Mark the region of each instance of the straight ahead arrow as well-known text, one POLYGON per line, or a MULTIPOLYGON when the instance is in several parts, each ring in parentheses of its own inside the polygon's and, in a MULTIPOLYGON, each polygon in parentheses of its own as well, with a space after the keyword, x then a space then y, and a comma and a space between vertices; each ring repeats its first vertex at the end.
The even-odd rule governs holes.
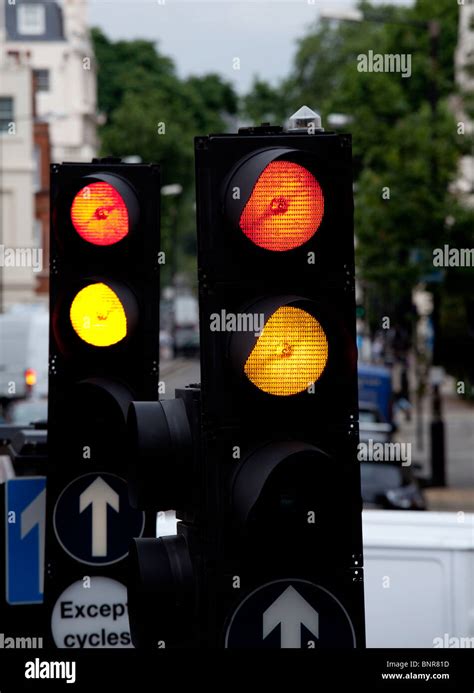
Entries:
POLYGON ((281 649, 296 648, 301 648, 301 626, 304 625, 315 637, 319 637, 319 616, 317 611, 290 585, 270 606, 263 614, 263 638, 265 638, 280 624, 281 644, 281 649))
POLYGON ((117 512, 119 512, 119 496, 99 475, 79 497, 80 514, 90 505, 92 505, 92 556, 97 557, 103 557, 107 556, 107 506, 109 505, 117 512))
POLYGON ((21 514, 21 540, 36 526, 38 526, 38 590, 41 595, 44 591, 44 570, 45 548, 45 534, 46 512, 46 489, 43 489, 39 495, 25 508, 21 514))

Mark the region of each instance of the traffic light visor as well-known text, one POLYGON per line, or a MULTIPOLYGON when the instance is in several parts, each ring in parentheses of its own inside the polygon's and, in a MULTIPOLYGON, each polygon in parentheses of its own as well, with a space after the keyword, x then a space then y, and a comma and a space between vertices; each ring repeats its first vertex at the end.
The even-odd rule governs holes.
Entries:
POLYGON ((70 310, 70 320, 74 330, 80 339, 93 346, 100 347, 106 347, 120 342, 127 334, 127 318, 124 306, 119 297, 110 287, 103 283, 94 283, 86 286, 78 292, 72 302, 70 310))
POLYGON ((324 198, 320 184, 308 169, 296 163, 283 160, 276 160, 268 164, 261 173, 242 212, 240 219, 240 228, 247 237, 258 246, 271 251, 287 251, 303 245, 315 234, 321 223, 324 212, 324 198))
POLYGON ((85 241, 98 246, 109 246, 121 241, 129 232, 129 215, 127 207, 123 198, 116 188, 109 183, 100 181, 91 183, 80 190, 75 196, 71 208, 71 220, 76 231, 85 241))
POLYGON ((291 306, 282 306, 275 311, 266 322, 260 335, 244 366, 245 374, 256 387, 269 394, 279 396, 295 395, 303 391, 320 378, 328 359, 328 344, 325 332, 317 319, 305 310, 291 306))

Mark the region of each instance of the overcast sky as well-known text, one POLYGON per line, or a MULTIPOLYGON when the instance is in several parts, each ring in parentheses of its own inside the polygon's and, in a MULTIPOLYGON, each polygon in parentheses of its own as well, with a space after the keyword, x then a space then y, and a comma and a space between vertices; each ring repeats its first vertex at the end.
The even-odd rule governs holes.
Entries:
MULTIPOLYGON (((217 72, 231 80, 238 91, 247 91, 255 74, 271 82, 287 74, 295 51, 296 41, 317 18, 321 9, 342 10, 355 7, 355 3, 347 0, 123 0, 89 0, 89 19, 91 24, 98 26, 111 38, 145 38, 157 41, 161 52, 173 58, 181 76, 217 72), (234 69, 235 57, 240 59, 240 69, 234 69)), ((411 0, 392 0, 394 4, 412 4, 411 0)))

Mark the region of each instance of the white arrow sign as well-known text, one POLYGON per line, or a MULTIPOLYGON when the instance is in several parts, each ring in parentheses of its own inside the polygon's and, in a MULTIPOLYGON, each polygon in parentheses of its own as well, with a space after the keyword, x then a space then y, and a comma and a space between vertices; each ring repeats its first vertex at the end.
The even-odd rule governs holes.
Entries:
POLYGON ((103 557, 107 556, 107 506, 109 505, 117 512, 119 512, 119 496, 99 475, 79 497, 79 512, 81 513, 90 505, 92 505, 92 556, 97 557, 103 557))
POLYGON ((279 625, 281 626, 280 630, 281 636, 281 649, 296 648, 301 648, 301 626, 304 625, 314 636, 319 637, 319 616, 317 611, 290 585, 270 606, 263 614, 263 638, 265 638, 279 625))
POLYGON ((25 508, 21 514, 21 539, 28 535, 33 528, 38 526, 38 577, 39 593, 43 595, 44 589, 44 568, 45 546, 46 501, 46 489, 43 489, 39 495, 25 508))

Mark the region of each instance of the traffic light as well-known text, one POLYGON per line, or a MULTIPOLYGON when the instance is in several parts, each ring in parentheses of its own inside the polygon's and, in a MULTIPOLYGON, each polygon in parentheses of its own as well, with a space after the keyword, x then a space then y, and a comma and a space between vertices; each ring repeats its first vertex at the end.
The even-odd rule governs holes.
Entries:
POLYGON ((176 508, 179 519, 178 534, 156 538, 137 538, 133 540, 129 558, 128 599, 132 640, 137 648, 186 648, 205 643, 205 639, 199 631, 200 624, 197 610, 199 599, 200 571, 200 556, 204 548, 200 523, 206 512, 205 498, 202 492, 205 486, 200 478, 202 467, 200 456, 200 387, 192 385, 176 392, 176 399, 153 402, 134 402, 130 405, 128 417, 128 437, 131 463, 129 473, 129 490, 131 503, 136 508, 160 512, 176 508))
POLYGON ((158 399, 159 357, 159 270, 162 259, 160 248, 160 168, 154 164, 122 164, 119 158, 94 159, 91 164, 67 163, 51 166, 51 228, 49 402, 48 431, 48 522, 45 594, 52 609, 50 628, 52 642, 59 647, 130 647, 125 580, 130 538, 137 536, 155 536, 155 518, 131 507, 128 500, 126 430, 127 411, 132 400, 151 401, 158 399))
POLYGON ((288 648, 364 647, 360 474, 357 461, 358 423, 355 317, 354 251, 351 136, 323 132, 320 128, 288 130, 265 126, 241 129, 237 135, 213 135, 195 139, 196 163, 201 355, 201 478, 205 487, 206 509, 195 522, 206 550, 198 556, 202 567, 200 619, 210 647, 288 648))

